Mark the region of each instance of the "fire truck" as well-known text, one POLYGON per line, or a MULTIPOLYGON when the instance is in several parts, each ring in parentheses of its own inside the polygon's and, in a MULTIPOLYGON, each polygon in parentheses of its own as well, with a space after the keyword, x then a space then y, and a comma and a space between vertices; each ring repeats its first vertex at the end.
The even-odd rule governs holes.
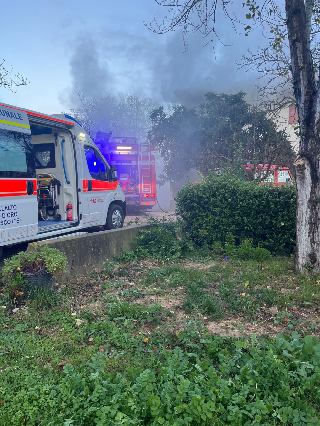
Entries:
POLYGON ((259 178, 261 184, 270 183, 274 185, 284 185, 293 183, 293 177, 289 168, 287 167, 278 167, 275 165, 262 164, 256 165, 249 163, 243 166, 247 175, 248 179, 251 180, 259 178))
POLYGON ((154 147, 148 142, 138 143, 137 138, 131 137, 111 137, 110 133, 97 132, 95 142, 104 157, 109 164, 116 167, 117 169, 119 183, 125 195, 127 204, 142 209, 149 209, 156 205, 156 177, 154 147))

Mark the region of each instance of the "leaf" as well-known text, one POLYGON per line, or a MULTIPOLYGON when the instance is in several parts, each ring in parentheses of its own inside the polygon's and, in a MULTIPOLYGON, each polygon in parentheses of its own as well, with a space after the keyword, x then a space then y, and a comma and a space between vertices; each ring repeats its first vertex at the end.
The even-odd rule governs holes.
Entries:
POLYGON ((59 369, 60 367, 61 369, 68 364, 71 364, 70 360, 68 359, 64 361, 62 361, 57 365, 59 369))

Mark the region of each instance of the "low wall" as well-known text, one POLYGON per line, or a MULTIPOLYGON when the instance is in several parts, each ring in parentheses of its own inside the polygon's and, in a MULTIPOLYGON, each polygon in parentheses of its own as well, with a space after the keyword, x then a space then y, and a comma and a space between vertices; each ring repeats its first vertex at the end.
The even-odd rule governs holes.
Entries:
MULTIPOLYGON (((103 267, 103 263, 107 260, 111 260, 115 257, 120 255, 124 251, 128 251, 132 247, 132 243, 135 237, 141 229, 148 228, 149 225, 139 225, 137 226, 130 226, 115 230, 95 232, 82 235, 66 237, 63 238, 46 240, 36 243, 41 245, 47 244, 51 247, 56 248, 63 252, 67 255, 68 263, 68 268, 71 275, 82 274, 95 270, 99 270, 103 267)), ((27 251, 33 251, 35 243, 31 243, 28 247, 27 251)))

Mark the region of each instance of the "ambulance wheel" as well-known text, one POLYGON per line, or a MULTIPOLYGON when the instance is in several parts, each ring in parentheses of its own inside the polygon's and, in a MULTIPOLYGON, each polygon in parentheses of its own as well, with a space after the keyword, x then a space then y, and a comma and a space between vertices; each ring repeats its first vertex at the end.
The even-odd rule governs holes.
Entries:
POLYGON ((104 227, 106 230, 122 228, 123 227, 124 217, 123 211, 121 207, 116 204, 112 204, 114 205, 111 205, 108 211, 106 223, 104 227))

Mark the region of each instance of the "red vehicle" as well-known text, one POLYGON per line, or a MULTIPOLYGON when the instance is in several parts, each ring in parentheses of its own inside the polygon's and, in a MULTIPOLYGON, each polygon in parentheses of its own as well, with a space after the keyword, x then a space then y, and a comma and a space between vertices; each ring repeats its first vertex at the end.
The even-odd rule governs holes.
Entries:
POLYGON ((243 166, 247 174, 249 180, 259 179, 261 184, 270 183, 277 185, 284 185, 293 183, 293 177, 289 168, 287 167, 278 167, 275 165, 262 164, 256 165, 248 163, 248 164, 243 166))
POLYGON ((95 139, 96 144, 107 161, 111 166, 116 166, 118 174, 118 179, 126 198, 127 205, 148 209, 156 205, 156 178, 154 148, 149 142, 142 143, 138 143, 137 139, 132 137, 111 137, 109 134, 98 132, 95 139))

